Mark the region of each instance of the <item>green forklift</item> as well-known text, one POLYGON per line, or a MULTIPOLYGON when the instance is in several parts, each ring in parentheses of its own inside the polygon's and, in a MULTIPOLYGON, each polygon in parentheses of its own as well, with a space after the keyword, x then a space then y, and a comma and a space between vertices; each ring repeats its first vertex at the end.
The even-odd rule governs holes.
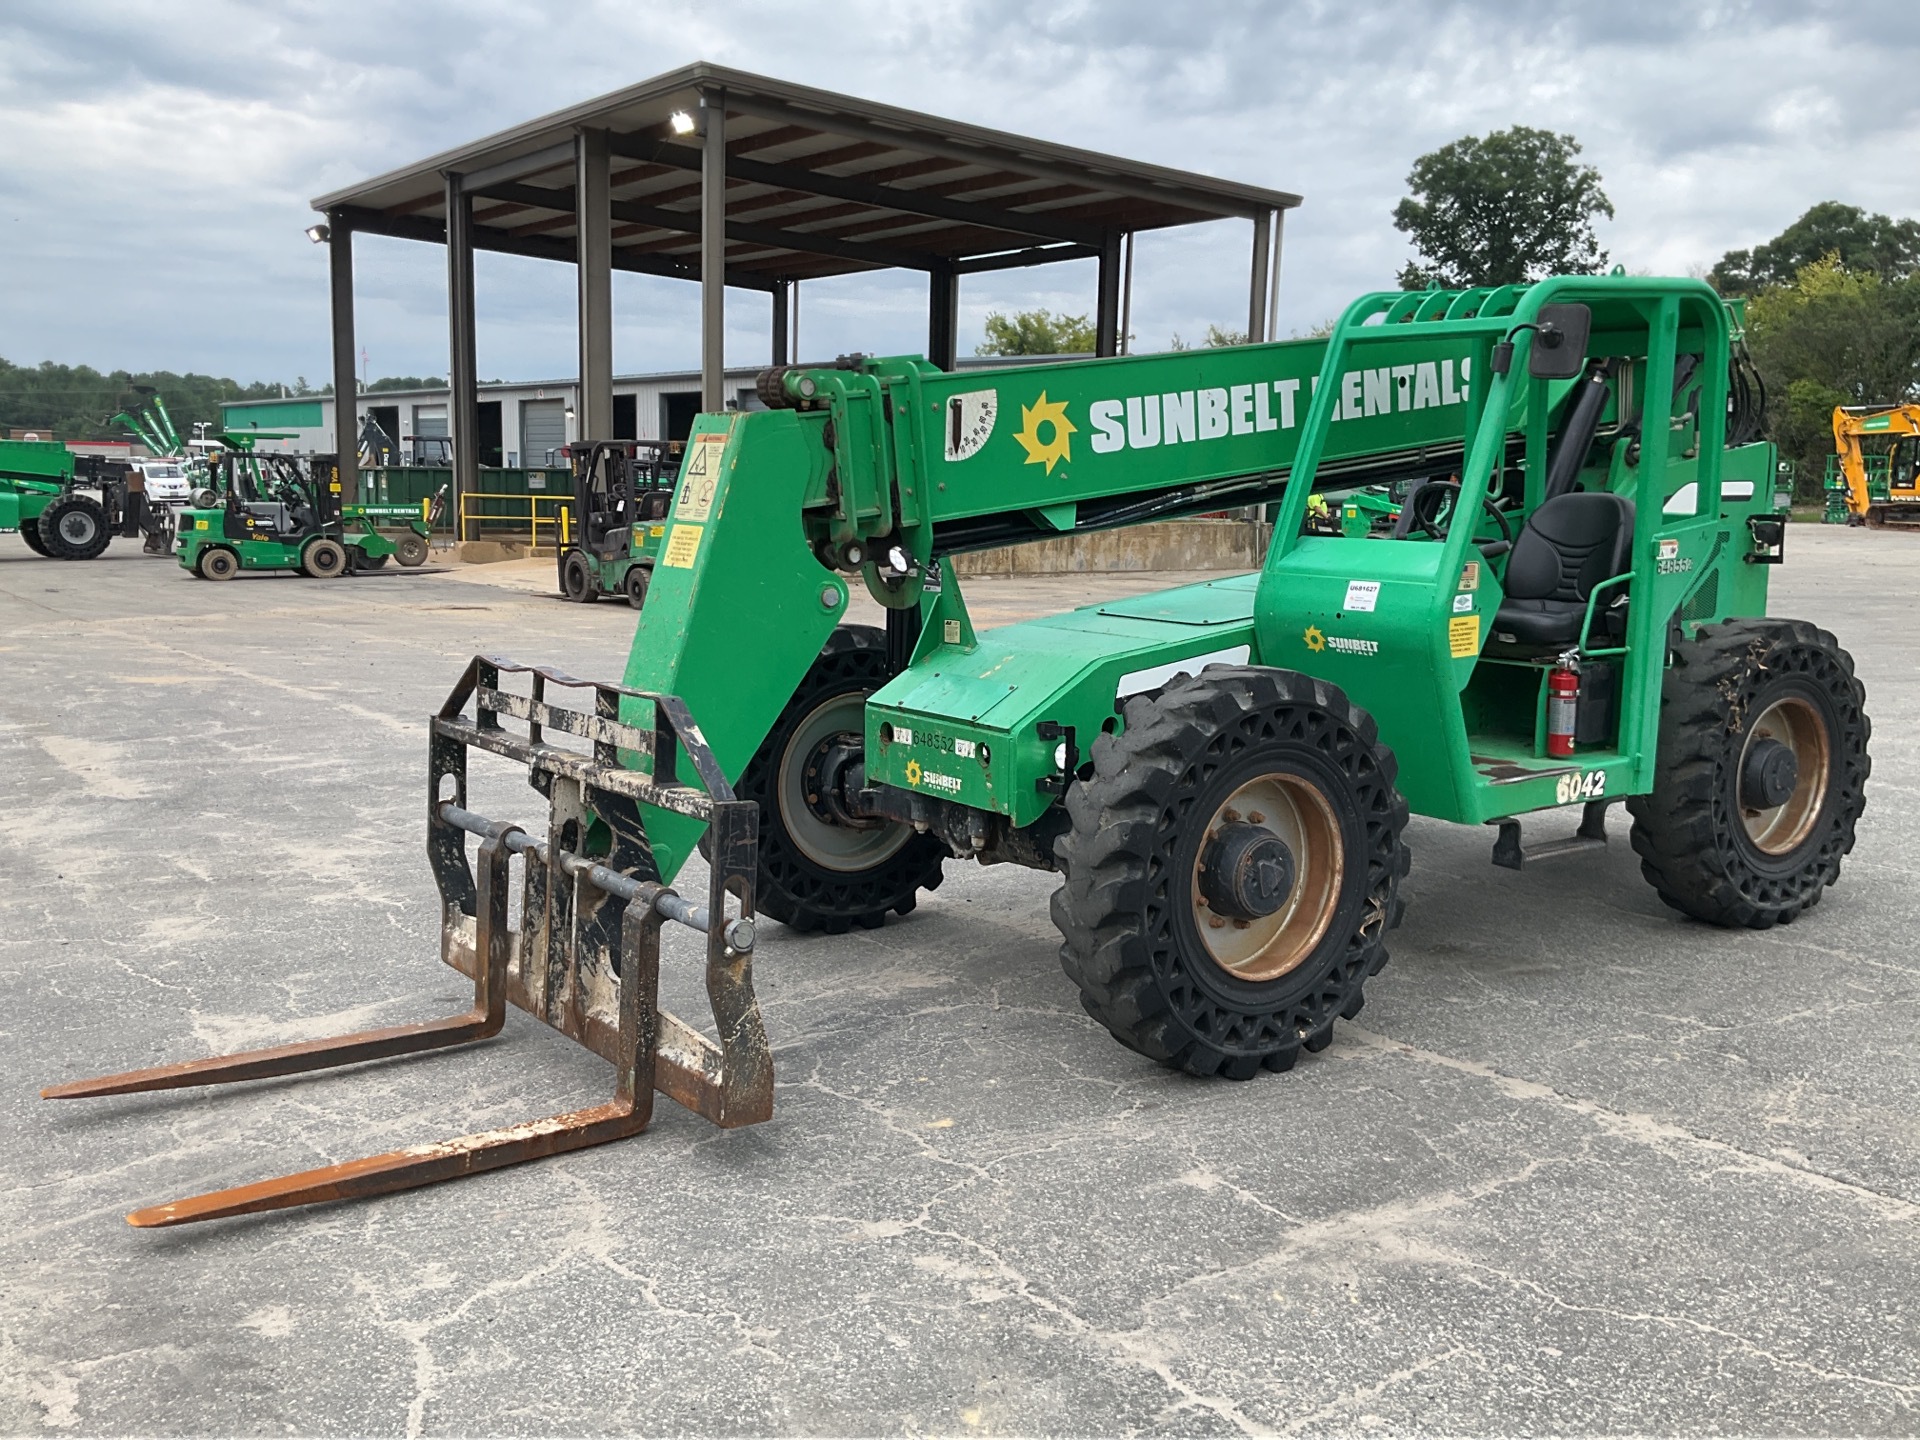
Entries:
POLYGON ((677 447, 661 441, 603 440, 578 442, 569 447, 571 492, 561 514, 561 538, 555 554, 560 596, 578 604, 594 601, 604 594, 625 598, 635 610, 643 605, 659 551, 675 481, 671 459, 677 447))
POLYGON ((230 580, 243 571, 284 571, 322 579, 381 568, 391 560, 406 568, 424 564, 429 552, 430 514, 427 505, 342 505, 337 461, 331 454, 306 458, 256 453, 257 439, 288 438, 274 435, 227 434, 212 473, 213 485, 195 500, 208 502, 183 511, 178 522, 178 562, 195 577, 216 581, 230 580))

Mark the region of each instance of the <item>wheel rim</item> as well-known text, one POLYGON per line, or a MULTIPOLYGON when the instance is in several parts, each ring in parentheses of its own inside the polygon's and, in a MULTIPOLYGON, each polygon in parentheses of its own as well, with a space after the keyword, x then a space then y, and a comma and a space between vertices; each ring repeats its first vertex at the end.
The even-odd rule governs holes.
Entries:
POLYGON ((1827 794, 1832 751, 1826 724, 1816 707, 1801 697, 1787 697, 1773 703, 1750 725, 1735 774, 1742 775, 1747 757, 1758 742, 1769 739, 1788 746, 1794 756, 1798 770, 1793 792, 1778 806, 1758 808, 1741 804, 1741 817, 1747 836, 1757 849, 1768 855, 1785 855, 1801 845, 1814 830, 1827 794))
POLYGON ((68 544, 77 547, 84 547, 93 541, 97 533, 97 528, 93 518, 84 511, 75 509, 68 512, 60 517, 57 528, 62 539, 68 544))
POLYGON ((1273 980, 1298 968, 1319 946, 1335 913, 1344 875, 1344 849, 1339 821, 1318 788, 1301 776, 1276 771, 1249 779, 1230 794, 1208 820, 1191 870, 1190 885, 1197 932, 1211 959, 1237 978, 1255 983, 1273 980), (1253 919, 1232 919, 1212 913, 1202 888, 1204 861, 1210 843, 1224 826, 1245 824, 1281 839, 1293 856, 1294 882, 1285 902, 1271 914, 1253 919))
POLYGON ((860 734, 864 717, 865 693, 831 696, 813 709, 797 725, 781 756, 776 793, 783 827, 797 849, 811 862, 830 871, 858 873, 882 864, 903 848, 914 833, 909 825, 893 823, 862 830, 831 822, 817 808, 822 797, 810 795, 806 775, 809 760, 843 734, 860 734))

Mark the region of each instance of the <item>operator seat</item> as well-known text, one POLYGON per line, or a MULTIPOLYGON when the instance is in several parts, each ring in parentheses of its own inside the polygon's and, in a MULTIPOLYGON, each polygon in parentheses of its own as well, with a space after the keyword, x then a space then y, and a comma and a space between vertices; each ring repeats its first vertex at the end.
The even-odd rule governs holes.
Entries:
MULTIPOLYGON (((1505 595, 1491 626, 1491 645, 1507 653, 1556 654, 1577 644, 1588 601, 1596 585, 1629 569, 1635 512, 1629 499, 1609 492, 1567 492, 1546 500, 1534 511, 1516 538, 1504 575, 1505 595)), ((1627 589, 1622 585, 1606 593, 1596 613, 1592 637, 1618 641, 1627 589)))

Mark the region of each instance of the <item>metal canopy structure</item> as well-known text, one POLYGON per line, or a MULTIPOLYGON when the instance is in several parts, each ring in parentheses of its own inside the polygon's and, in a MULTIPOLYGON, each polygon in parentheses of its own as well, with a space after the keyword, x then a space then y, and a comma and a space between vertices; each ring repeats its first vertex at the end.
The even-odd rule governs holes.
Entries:
MULTIPOLYGON (((702 406, 722 409, 725 288, 760 290, 772 296, 772 364, 787 364, 794 286, 807 279, 887 269, 922 270, 929 278, 928 358, 947 369, 956 359, 959 279, 968 274, 1085 258, 1097 260, 1097 354, 1118 354, 1126 330, 1134 233, 1232 217, 1253 222, 1248 334, 1265 339, 1275 307, 1283 216, 1298 196, 927 116, 700 62, 314 199, 330 242, 335 395, 355 395, 352 235, 366 233, 445 244, 449 269, 451 430, 457 491, 478 488, 473 255, 485 250, 575 263, 579 273, 580 392, 577 421, 581 437, 612 436, 612 271, 620 270, 696 281, 702 285, 702 406)), ((345 491, 357 493, 355 407, 336 406, 337 445, 345 491)))

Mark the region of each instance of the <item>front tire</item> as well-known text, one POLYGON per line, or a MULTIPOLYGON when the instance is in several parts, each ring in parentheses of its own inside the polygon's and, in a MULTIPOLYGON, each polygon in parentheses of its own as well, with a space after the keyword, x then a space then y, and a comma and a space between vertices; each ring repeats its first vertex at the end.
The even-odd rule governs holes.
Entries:
POLYGON ((1330 1042, 1335 1017, 1353 1018, 1362 1010, 1364 981, 1386 964, 1385 934, 1400 918, 1399 884, 1411 861, 1401 837, 1409 812, 1395 785, 1398 764, 1368 715, 1332 685, 1293 671, 1212 665, 1128 706, 1124 732, 1094 741, 1092 777, 1074 784, 1066 800, 1072 828, 1055 845, 1066 878, 1051 907, 1063 940, 1060 957, 1088 1012, 1128 1048, 1175 1069, 1239 1079, 1292 1068, 1301 1049, 1320 1051, 1330 1042))
POLYGON ((561 572, 561 589, 563 598, 574 603, 590 603, 596 600, 600 594, 596 576, 586 557, 580 551, 572 551, 567 556, 561 572))
POLYGON ((630 606, 637 611, 643 609, 650 582, 651 570, 646 565, 634 564, 627 572, 623 582, 623 588, 626 599, 630 606))
POLYGON ((89 560, 98 557, 107 549, 111 536, 104 507, 87 495, 69 494, 53 502, 38 517, 39 537, 53 557, 65 560, 89 560))
POLYGON ((757 910, 797 930, 843 933, 855 925, 877 929, 890 911, 905 916, 915 908, 918 891, 938 888, 947 851, 944 843, 898 822, 873 822, 853 827, 835 823, 816 806, 824 786, 811 783, 822 759, 837 747, 861 747, 865 701, 889 679, 884 632, 868 625, 837 627, 735 786, 737 796, 760 805, 759 860, 755 897, 757 910))
POLYGON ((196 569, 201 578, 211 581, 229 581, 237 575, 241 567, 237 555, 232 551, 223 547, 210 547, 202 552, 196 563, 196 569))
POLYGON ((316 578, 329 579, 337 577, 347 570, 349 562, 345 548, 332 538, 323 537, 309 542, 301 552, 300 563, 304 573, 316 578))
POLYGON ((1792 921, 1821 899, 1853 845, 1871 762, 1867 750, 1871 727, 1851 657, 1830 634, 1804 621, 1755 617, 1703 628, 1696 640, 1677 645, 1664 682, 1654 790, 1626 802, 1633 819, 1632 841, 1645 877, 1667 905, 1699 920, 1727 927, 1765 928, 1792 921))

